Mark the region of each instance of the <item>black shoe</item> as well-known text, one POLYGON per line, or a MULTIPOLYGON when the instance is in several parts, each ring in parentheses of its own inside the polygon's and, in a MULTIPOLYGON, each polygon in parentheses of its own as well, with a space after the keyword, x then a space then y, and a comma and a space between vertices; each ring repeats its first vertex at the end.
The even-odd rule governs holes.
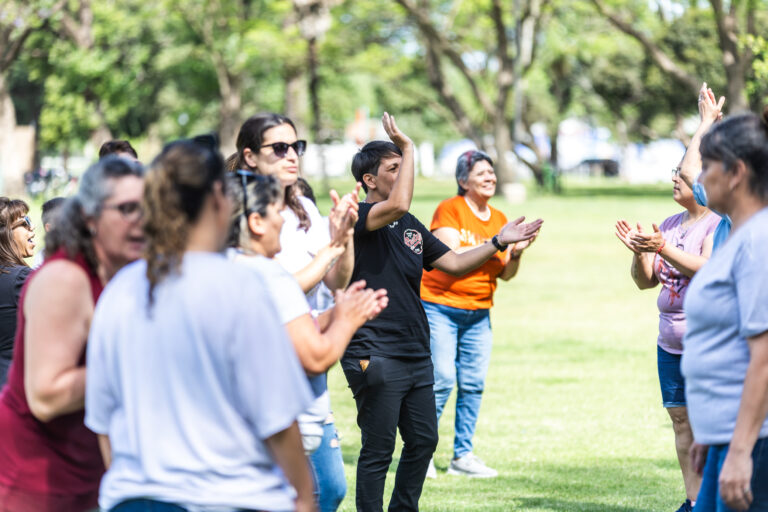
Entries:
POLYGON ((690 499, 686 499, 686 500, 680 507, 676 512, 693 512, 693 507, 690 499))

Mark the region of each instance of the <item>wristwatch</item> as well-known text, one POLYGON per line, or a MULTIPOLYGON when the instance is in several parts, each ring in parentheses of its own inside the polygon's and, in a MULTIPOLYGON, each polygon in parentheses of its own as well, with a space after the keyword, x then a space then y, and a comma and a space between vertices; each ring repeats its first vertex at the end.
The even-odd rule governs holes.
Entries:
POLYGON ((502 244, 498 239, 498 235, 494 235, 491 240, 491 242, 495 247, 497 250, 503 252, 507 250, 508 246, 509 245, 502 244))

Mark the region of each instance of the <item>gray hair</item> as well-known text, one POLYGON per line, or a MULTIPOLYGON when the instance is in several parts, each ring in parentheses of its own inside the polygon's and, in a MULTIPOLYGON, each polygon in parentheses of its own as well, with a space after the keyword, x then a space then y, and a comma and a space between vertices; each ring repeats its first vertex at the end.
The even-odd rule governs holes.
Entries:
POLYGON ((469 150, 460 155, 457 161, 455 175, 458 188, 458 195, 462 196, 466 194, 466 190, 461 186, 462 182, 466 183, 468 180, 470 172, 476 163, 483 160, 487 161, 493 167, 493 162, 489 155, 479 150, 469 150))
POLYGON ((127 176, 144 177, 144 168, 141 164, 118 156, 108 156, 90 166, 81 177, 77 194, 65 201, 57 215, 55 225, 46 236, 46 259, 63 248, 70 260, 82 255, 92 270, 96 270, 98 264, 93 247, 93 235, 86 224, 89 219, 98 219, 102 212, 104 203, 113 193, 116 180, 127 176))

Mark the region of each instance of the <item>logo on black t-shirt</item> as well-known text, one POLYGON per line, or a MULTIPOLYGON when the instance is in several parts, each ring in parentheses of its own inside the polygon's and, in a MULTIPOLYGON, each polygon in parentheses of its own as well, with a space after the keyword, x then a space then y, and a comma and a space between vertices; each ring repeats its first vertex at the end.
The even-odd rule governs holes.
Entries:
POLYGON ((421 254, 423 249, 423 243, 421 234, 419 231, 412 229, 406 229, 404 232, 404 241, 405 245, 411 249, 415 254, 421 254))

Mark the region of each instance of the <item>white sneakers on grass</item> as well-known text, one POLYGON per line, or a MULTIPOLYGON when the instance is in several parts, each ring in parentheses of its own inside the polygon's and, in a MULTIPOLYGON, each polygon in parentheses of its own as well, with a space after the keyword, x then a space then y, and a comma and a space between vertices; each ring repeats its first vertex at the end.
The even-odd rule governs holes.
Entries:
POLYGON ((426 474, 426 478, 435 479, 437 478, 437 474, 436 469, 434 463, 434 458, 431 458, 429 464, 428 469, 426 474))
MULTIPOLYGON (((470 452, 462 457, 452 460, 446 474, 464 476, 472 478, 492 478, 498 476, 497 471, 485 465, 483 461, 470 452)), ((437 473, 434 464, 434 460, 431 458, 427 473, 426 478, 437 478, 437 473)))

